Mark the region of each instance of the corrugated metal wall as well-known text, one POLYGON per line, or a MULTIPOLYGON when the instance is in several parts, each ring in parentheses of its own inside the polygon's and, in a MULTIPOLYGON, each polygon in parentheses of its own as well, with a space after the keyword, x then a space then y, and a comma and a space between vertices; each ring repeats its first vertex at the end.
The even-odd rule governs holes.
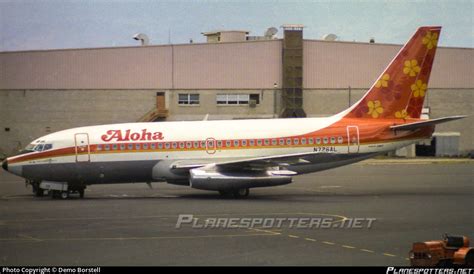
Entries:
POLYGON ((60 50, 0 53, 0 89, 168 89, 172 88, 189 89, 230 88, 273 88, 273 84, 281 80, 281 40, 235 43, 200 44, 119 48, 60 50))
MULTIPOLYGON (((370 44, 343 42, 334 42, 316 41, 304 40, 304 88, 321 88, 325 89, 330 88, 346 88, 350 86, 353 88, 369 88, 392 59, 397 54, 401 47, 397 45, 370 44)), ((474 88, 473 70, 474 66, 474 49, 446 48, 439 48, 436 56, 430 81, 430 88, 474 88)))
MULTIPOLYGON (((272 89, 275 82, 281 88, 282 69, 281 40, 233 43, 193 44, 183 45, 116 48, 13 52, 0 52, 0 89, 194 89, 272 89)), ((400 49, 398 45, 367 44, 361 43, 314 41, 304 40, 304 80, 303 87, 307 89, 322 88, 326 89, 339 88, 368 88, 400 49)), ((474 88, 474 49, 440 48, 437 53, 430 83, 430 88, 474 88)))

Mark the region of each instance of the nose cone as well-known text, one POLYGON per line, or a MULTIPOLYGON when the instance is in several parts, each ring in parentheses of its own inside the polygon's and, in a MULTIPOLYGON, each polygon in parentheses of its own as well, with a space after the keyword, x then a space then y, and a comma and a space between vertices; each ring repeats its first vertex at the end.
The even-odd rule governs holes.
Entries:
POLYGON ((6 158, 2 163, 2 168, 7 171, 8 171, 8 162, 6 158))

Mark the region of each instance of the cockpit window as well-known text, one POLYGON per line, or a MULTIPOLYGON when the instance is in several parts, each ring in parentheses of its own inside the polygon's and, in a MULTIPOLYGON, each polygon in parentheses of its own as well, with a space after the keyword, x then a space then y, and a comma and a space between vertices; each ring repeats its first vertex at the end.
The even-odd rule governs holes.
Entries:
POLYGON ((37 145, 34 149, 36 151, 43 151, 44 145, 45 144, 41 144, 37 145))
POLYGON ((33 151, 33 149, 35 145, 36 144, 30 144, 26 146, 24 150, 29 151, 33 151))
MULTIPOLYGON (((43 151, 49 150, 52 149, 52 144, 39 144, 35 146, 34 145, 33 149, 30 148, 29 150, 38 151, 38 152, 43 151)), ((26 149, 27 149, 27 151, 29 147, 28 145, 26 149)))

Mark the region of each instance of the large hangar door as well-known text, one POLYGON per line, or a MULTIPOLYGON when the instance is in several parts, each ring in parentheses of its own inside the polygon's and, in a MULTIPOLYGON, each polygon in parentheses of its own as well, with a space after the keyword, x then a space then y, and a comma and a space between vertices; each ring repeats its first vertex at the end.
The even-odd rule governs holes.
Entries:
POLYGON ((76 162, 90 162, 90 153, 89 138, 87 133, 79 133, 75 134, 75 146, 76 162))

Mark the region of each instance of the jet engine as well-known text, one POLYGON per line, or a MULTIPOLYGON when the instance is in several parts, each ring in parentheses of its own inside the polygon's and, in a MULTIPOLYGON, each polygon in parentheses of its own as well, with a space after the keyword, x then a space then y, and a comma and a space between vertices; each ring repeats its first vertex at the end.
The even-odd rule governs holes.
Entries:
POLYGON ((223 191, 228 190, 245 189, 259 187, 265 187, 289 184, 293 181, 291 175, 297 174, 293 172, 285 170, 270 170, 246 171, 245 173, 237 171, 225 171, 214 169, 199 168, 190 170, 190 186, 197 189, 223 191))

